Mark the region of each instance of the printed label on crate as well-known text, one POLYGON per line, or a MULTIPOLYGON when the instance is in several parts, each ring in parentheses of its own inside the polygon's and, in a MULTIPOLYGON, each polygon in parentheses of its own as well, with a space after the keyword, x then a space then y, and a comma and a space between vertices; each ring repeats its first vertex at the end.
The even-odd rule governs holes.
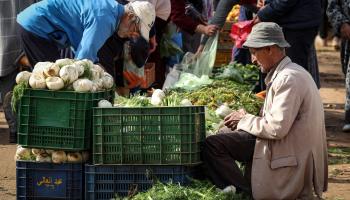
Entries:
POLYGON ((60 194, 64 195, 66 192, 66 184, 64 181, 68 180, 65 173, 59 174, 56 173, 58 172, 46 172, 45 174, 41 173, 39 174, 41 175, 36 175, 34 178, 34 184, 36 184, 37 191, 37 196, 48 196, 52 195, 52 193, 60 194))
POLYGON ((63 183, 62 179, 60 178, 51 179, 53 178, 51 177, 42 177, 42 180, 39 180, 37 183, 38 186, 43 186, 48 187, 54 190, 57 187, 63 183))

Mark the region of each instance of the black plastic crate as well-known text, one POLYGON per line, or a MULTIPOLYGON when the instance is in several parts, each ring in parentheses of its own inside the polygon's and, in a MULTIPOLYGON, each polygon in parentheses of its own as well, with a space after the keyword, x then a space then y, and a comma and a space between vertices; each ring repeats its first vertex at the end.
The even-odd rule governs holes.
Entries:
POLYGON ((150 189, 155 181, 159 181, 165 183, 172 181, 174 183, 180 183, 181 185, 185 185, 189 183, 191 178, 195 173, 195 167, 177 166, 161 166, 125 165, 85 165, 85 200, 108 200, 113 198, 117 195, 122 196, 127 196, 130 191, 136 191, 141 192, 150 189))
POLYGON ((83 164, 71 164, 69 163, 63 164, 43 163, 20 161, 16 161, 16 176, 17 200, 23 200, 40 199, 44 200, 51 199, 65 199, 74 200, 83 199, 84 191, 83 193, 84 185, 84 171, 83 164))

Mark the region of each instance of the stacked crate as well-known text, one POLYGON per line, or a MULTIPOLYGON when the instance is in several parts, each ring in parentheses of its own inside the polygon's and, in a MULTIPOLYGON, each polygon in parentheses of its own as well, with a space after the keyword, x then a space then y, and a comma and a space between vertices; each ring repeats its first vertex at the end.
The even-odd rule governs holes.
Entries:
POLYGON ((230 63, 232 56, 232 49, 234 45, 234 44, 230 36, 231 29, 233 22, 225 22, 225 23, 222 29, 219 34, 219 38, 216 57, 215 64, 215 66, 219 66, 221 65, 230 63))
MULTIPOLYGON (((46 149, 72 151, 76 151, 89 150, 91 146, 92 112, 92 108, 97 105, 98 101, 102 99, 112 99, 113 95, 112 91, 89 93, 83 93, 68 91, 57 91, 26 89, 19 103, 18 114, 18 141, 19 145, 28 148, 46 149)), ((42 163, 23 161, 17 161, 16 166, 16 171, 17 199, 83 199, 84 173, 84 168, 83 164, 74 164, 68 163, 64 164, 42 163)))
POLYGON ((170 181, 182 184, 186 184, 195 171, 193 167, 201 163, 200 156, 200 151, 201 145, 205 137, 205 122, 204 107, 200 106, 194 106, 190 107, 153 107, 131 108, 94 108, 93 119, 93 165, 86 165, 85 170, 85 178, 86 182, 85 191, 86 192, 85 199, 110 199, 116 196, 125 196, 149 189, 155 181, 168 182, 170 181))

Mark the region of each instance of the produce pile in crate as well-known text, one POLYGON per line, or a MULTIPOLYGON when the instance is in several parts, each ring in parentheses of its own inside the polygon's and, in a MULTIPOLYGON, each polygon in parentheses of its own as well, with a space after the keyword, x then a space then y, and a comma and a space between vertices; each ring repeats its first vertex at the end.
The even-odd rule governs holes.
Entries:
POLYGON ((183 73, 174 88, 163 91, 158 89, 154 90, 151 97, 136 94, 128 98, 119 96, 115 98, 114 105, 104 101, 98 108, 94 108, 93 121, 93 165, 87 165, 85 169, 86 189, 86 199, 111 199, 116 195, 115 199, 127 199, 126 195, 131 199, 245 199, 231 192, 224 193, 209 183, 200 181, 190 180, 184 177, 193 177, 200 172, 197 167, 200 162, 200 146, 206 135, 215 134, 223 124, 223 118, 233 110, 244 108, 249 113, 257 114, 262 104, 261 99, 257 98, 251 91, 258 80, 259 75, 257 66, 243 66, 233 63, 215 71, 212 78, 206 77, 197 78, 190 74, 183 73), (184 186, 190 182, 190 186, 184 186))
POLYGON ((18 161, 32 161, 39 162, 54 163, 58 164, 67 163, 84 163, 88 161, 89 157, 89 153, 88 151, 76 152, 70 151, 72 152, 66 152, 61 150, 43 149, 35 149, 25 148, 19 145, 17 148, 15 156, 15 160, 18 161))
POLYGON ((110 199, 115 197, 115 195, 124 197, 148 190, 157 181, 165 183, 172 181, 177 184, 184 185, 189 183, 189 177, 192 177, 195 171, 194 167, 201 163, 200 156, 201 145, 205 137, 205 110, 203 106, 187 106, 189 101, 174 102, 166 97, 164 92, 158 89, 153 91, 152 97, 138 95, 128 98, 118 96, 115 100, 114 105, 106 101, 100 102, 99 107, 94 108, 93 117, 93 165, 85 165, 86 194, 85 199, 110 199))
POLYGON ((18 131, 18 145, 15 157, 16 163, 16 171, 17 199, 84 199, 84 163, 88 161, 91 146, 92 112, 93 107, 97 106, 99 101, 106 99, 112 100, 114 96, 114 78, 101 67, 88 60, 61 59, 54 62, 40 62, 35 65, 32 72, 22 71, 16 77, 17 84, 13 90, 12 105, 17 115, 18 131))
POLYGON ((113 99, 113 94, 114 80, 112 76, 103 70, 99 65, 94 65, 90 60, 83 60, 59 59, 55 63, 47 62, 39 62, 34 67, 33 72, 24 71, 19 73, 16 78, 17 86, 14 88, 12 100, 13 110, 17 111, 18 121, 18 140, 21 145, 25 147, 48 148, 54 148, 64 150, 85 150, 90 148, 90 139, 92 119, 92 107, 96 106, 98 101, 102 99, 113 99))

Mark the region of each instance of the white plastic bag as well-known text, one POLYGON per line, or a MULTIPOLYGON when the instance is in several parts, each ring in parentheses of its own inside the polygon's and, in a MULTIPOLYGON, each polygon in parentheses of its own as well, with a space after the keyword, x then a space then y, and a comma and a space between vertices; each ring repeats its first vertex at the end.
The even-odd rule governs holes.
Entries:
POLYGON ((184 55, 182 60, 180 64, 178 65, 177 69, 181 68, 181 70, 180 71, 192 74, 198 77, 207 76, 211 75, 212 70, 215 62, 217 49, 218 37, 218 33, 214 36, 209 38, 204 46, 202 53, 197 57, 193 53, 189 52, 188 52, 184 55))
POLYGON ((164 82, 162 90, 164 91, 170 88, 174 87, 174 86, 179 79, 181 72, 182 71, 178 70, 178 66, 182 66, 181 65, 175 64, 174 66, 167 75, 166 78, 165 82, 164 82))
POLYGON ((136 65, 132 60, 130 52, 130 47, 129 42, 125 42, 124 47, 124 56, 123 69, 124 85, 130 87, 128 88, 133 88, 141 85, 143 77, 144 77, 144 66, 140 68, 136 66, 136 65))

